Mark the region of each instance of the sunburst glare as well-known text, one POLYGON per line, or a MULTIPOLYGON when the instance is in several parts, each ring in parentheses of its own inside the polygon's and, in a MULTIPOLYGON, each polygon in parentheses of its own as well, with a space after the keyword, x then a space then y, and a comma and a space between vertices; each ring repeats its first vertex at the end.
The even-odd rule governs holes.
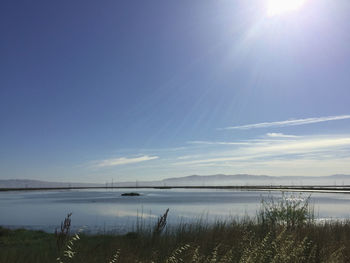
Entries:
POLYGON ((279 15, 283 13, 296 10, 300 8, 305 2, 305 0, 268 0, 267 10, 267 14, 268 16, 272 16, 279 15))

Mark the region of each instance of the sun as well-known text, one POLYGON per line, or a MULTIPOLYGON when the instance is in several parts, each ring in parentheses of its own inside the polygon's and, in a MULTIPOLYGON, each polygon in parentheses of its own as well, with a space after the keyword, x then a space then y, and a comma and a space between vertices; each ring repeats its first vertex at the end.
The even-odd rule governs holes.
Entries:
POLYGON ((299 9, 305 2, 305 0, 268 0, 267 13, 268 16, 274 16, 291 11, 293 11, 299 9))

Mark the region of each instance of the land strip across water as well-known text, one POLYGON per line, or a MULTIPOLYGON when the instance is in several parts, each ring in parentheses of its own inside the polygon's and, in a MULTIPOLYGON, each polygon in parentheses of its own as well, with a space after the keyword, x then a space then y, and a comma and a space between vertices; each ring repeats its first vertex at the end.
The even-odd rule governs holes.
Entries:
POLYGON ((305 192, 313 192, 336 193, 350 193, 350 185, 334 186, 327 185, 323 186, 310 186, 312 185, 305 186, 277 185, 263 185, 255 186, 251 185, 239 186, 234 186, 229 186, 163 186, 121 186, 123 187, 115 186, 111 187, 99 186, 87 187, 83 186, 81 187, 77 186, 71 187, 37 187, 29 188, 31 187, 23 188, 0 188, 0 192, 13 191, 42 191, 65 190, 71 190, 108 189, 218 189, 227 190, 262 191, 285 191, 292 192, 290 191, 305 192))

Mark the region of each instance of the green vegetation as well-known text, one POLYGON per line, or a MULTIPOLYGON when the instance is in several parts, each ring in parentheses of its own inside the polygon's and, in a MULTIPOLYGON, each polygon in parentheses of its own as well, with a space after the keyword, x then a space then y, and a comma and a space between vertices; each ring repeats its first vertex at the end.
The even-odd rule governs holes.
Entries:
POLYGON ((281 200, 264 200, 256 218, 247 218, 228 221, 218 221, 212 224, 200 222, 193 224, 182 224, 175 227, 167 226, 168 209, 159 219, 154 228, 137 228, 137 231, 122 235, 103 234, 87 235, 83 233, 70 233, 70 215, 62 222, 61 229, 54 234, 50 234, 40 231, 33 231, 21 229, 15 230, 0 228, 0 263, 27 262, 120 262, 124 263, 133 262, 155 263, 198 262, 234 262, 241 263, 256 262, 260 263, 275 262, 283 263, 294 262, 350 262, 350 221, 315 222, 308 198, 304 200, 299 197, 283 195, 281 200))

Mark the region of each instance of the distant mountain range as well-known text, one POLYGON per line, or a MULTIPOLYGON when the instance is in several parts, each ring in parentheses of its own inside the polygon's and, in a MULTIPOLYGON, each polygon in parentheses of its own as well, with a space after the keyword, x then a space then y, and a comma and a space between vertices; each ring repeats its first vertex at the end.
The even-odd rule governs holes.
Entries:
MULTIPOLYGON (((350 185, 350 175, 340 174, 325 176, 311 177, 313 176, 279 176, 257 175, 241 174, 231 175, 217 174, 215 175, 209 175, 205 176, 199 175, 194 175, 182 177, 169 178, 157 181, 145 181, 123 182, 114 182, 112 186, 163 186, 214 186, 237 185, 341 185, 343 184, 350 185)), ((10 179, 8 180, 0 180, 0 188, 44 188, 67 187, 81 187, 106 186, 111 187, 113 183, 109 182, 105 184, 83 183, 55 182, 50 182, 34 180, 10 179)))
POLYGON ((165 185, 211 185, 215 186, 228 185, 281 185, 321 185, 346 184, 350 184, 350 175, 340 174, 325 176, 311 177, 313 176, 279 176, 257 175, 242 174, 230 175, 218 174, 216 175, 203 176, 197 175, 193 175, 184 177, 172 178, 165 179, 159 182, 165 185))

